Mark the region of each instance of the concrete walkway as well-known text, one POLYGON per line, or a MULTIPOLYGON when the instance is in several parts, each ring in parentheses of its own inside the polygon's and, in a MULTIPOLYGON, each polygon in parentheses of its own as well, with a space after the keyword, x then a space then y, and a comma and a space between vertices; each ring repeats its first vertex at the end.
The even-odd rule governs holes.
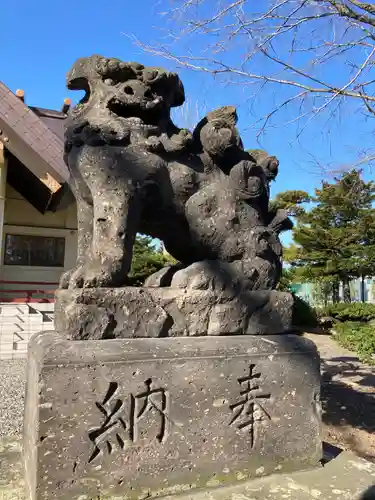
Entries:
POLYGON ((375 461, 375 367, 361 363, 353 352, 343 348, 329 335, 306 334, 317 346, 322 359, 322 393, 323 415, 323 439, 327 442, 353 452, 371 461, 375 461))
POLYGON ((330 462, 323 468, 311 471, 296 473, 288 475, 277 475, 256 480, 232 487, 183 496, 183 500, 318 500, 375 500, 375 465, 356 457, 352 454, 346 452, 341 454, 330 462))

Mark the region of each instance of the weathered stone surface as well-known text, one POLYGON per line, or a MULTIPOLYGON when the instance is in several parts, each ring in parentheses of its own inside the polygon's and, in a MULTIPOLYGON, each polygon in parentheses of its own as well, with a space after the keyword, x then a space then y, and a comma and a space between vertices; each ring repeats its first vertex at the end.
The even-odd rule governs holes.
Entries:
POLYGON ((320 388, 319 358, 314 344, 295 336, 182 338, 170 339, 142 339, 76 342, 63 340, 54 333, 46 332, 32 337, 29 350, 29 366, 25 420, 25 460, 30 500, 73 500, 93 498, 114 498, 121 495, 129 499, 176 493, 195 488, 218 486, 268 474, 312 467, 318 464, 321 457, 319 392, 320 388))
POLYGON ((0 439, 0 500, 26 500, 24 485, 24 474, 21 457, 22 443, 18 440, 10 438, 0 439))
MULTIPOLYGON (((110 287, 126 286, 131 263, 133 243, 137 232, 148 234, 163 241, 166 249, 184 268, 196 263, 217 261, 218 267, 228 265, 238 272, 236 279, 244 290, 270 290, 275 288, 281 273, 281 246, 278 233, 291 227, 291 222, 284 211, 274 211, 269 208, 269 184, 277 177, 279 161, 274 157, 260 150, 245 151, 237 126, 238 117, 234 106, 226 106, 208 113, 192 131, 178 128, 171 119, 171 109, 183 104, 185 97, 183 85, 177 74, 155 67, 95 55, 77 60, 66 78, 68 88, 87 92, 79 105, 71 109, 65 123, 65 159, 71 175, 69 182, 77 202, 78 216, 78 255, 76 267, 62 276, 61 288, 110 287)), ((193 277, 190 269, 185 276, 178 276, 177 281, 203 289, 212 284, 212 279, 201 273, 193 277)), ((154 285, 170 279, 169 273, 161 273, 149 282, 154 285)), ((221 288, 220 280, 213 280, 221 288)))
MULTIPOLYGON (((324 466, 311 470, 260 477, 225 487, 189 491, 178 496, 179 500, 312 500, 322 499, 327 500, 374 500, 375 494, 375 464, 360 458, 351 452, 345 451, 324 466)), ((21 448, 16 442, 17 452, 9 451, 9 444, 0 440, 0 499, 5 500, 27 500, 23 481, 21 476, 22 466, 21 448)), ((128 500, 127 494, 119 495, 113 495, 102 500, 128 500)), ((177 496, 172 495, 164 497, 165 500, 174 500, 177 496)), ((82 495, 80 500, 92 500, 88 495, 82 495)))
POLYGON ((278 233, 292 227, 285 211, 269 209, 270 183, 278 175, 278 159, 261 151, 245 151, 236 126, 238 114, 231 105, 208 113, 192 132, 176 128, 170 117, 171 108, 183 104, 185 91, 177 75, 164 70, 97 56, 79 59, 68 74, 68 88, 87 92, 78 106, 72 109, 66 121, 65 159, 70 171, 70 187, 76 199, 78 214, 78 254, 76 267, 63 275, 57 295, 55 325, 59 334, 43 333, 35 336, 30 343, 25 425, 25 468, 30 500, 78 500, 121 496, 131 500, 176 493, 204 486, 218 486, 261 475, 316 466, 321 457, 319 388, 320 384, 319 359, 314 345, 287 334, 291 327, 293 300, 291 294, 274 291, 281 274, 282 249, 278 233), (127 287, 135 236, 138 231, 160 239, 179 264, 154 273, 143 288, 127 287))
POLYGON ((179 266, 173 265, 175 266, 169 265, 164 267, 150 276, 145 280, 144 287, 166 287, 171 285, 171 282, 174 275, 179 268, 179 266))
POLYGON ((58 290, 55 314, 55 329, 67 338, 74 340, 147 337, 168 337, 187 336, 259 334, 280 334, 291 330, 293 296, 291 294, 274 291, 251 291, 238 294, 223 293, 219 294, 208 290, 192 290, 152 287, 145 288, 126 287, 109 289, 104 288, 64 290, 58 290))

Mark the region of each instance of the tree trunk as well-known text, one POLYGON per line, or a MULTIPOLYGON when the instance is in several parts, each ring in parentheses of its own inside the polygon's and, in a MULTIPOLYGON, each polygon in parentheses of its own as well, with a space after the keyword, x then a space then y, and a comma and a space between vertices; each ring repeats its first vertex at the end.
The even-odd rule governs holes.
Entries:
POLYGON ((345 303, 351 303, 351 302, 350 281, 349 281, 348 277, 344 277, 343 280, 343 298, 345 303))
POLYGON ((337 303, 340 301, 339 290, 339 284, 338 282, 334 282, 332 285, 332 299, 333 303, 337 303))
POLYGON ((362 274, 361 279, 361 291, 360 289, 361 300, 364 304, 365 300, 365 278, 362 274))

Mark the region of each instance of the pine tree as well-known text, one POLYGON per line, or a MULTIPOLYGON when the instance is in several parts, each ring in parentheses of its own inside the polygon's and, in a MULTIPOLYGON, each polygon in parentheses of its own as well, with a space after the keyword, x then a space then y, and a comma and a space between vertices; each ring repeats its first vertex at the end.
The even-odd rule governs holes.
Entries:
POLYGON ((361 172, 353 170, 335 179, 333 183, 323 182, 321 188, 315 190, 315 195, 312 199, 314 205, 312 209, 299 214, 297 225, 293 231, 294 242, 299 246, 294 265, 298 270, 298 275, 309 281, 317 281, 323 278, 330 278, 332 283, 332 293, 334 302, 338 300, 338 290, 339 282, 343 282, 344 299, 347 303, 351 301, 349 284, 351 279, 355 277, 363 277, 371 274, 375 264, 375 211, 372 207, 375 196, 375 184, 371 181, 367 183, 361 179, 361 172))
MULTIPOLYGON (((274 199, 270 201, 269 206, 270 212, 273 213, 280 209, 285 210, 290 218, 295 219, 305 213, 305 209, 302 205, 310 202, 311 199, 307 192, 299 190, 291 190, 279 193, 278 193, 274 199)), ((277 288, 280 290, 290 290, 292 285, 298 278, 296 271, 293 265, 298 250, 295 245, 290 245, 289 247, 285 247, 283 253, 283 260, 284 264, 281 278, 277 288)))
POLYGON ((131 270, 129 274, 129 283, 135 286, 142 286, 146 278, 169 263, 174 264, 175 262, 173 258, 165 253, 154 244, 151 237, 142 235, 137 235, 133 249, 133 254, 131 270))
POLYGON ((283 209, 287 211, 289 217, 297 217, 301 215, 305 212, 305 208, 302 205, 311 201, 311 198, 307 192, 299 190, 291 190, 278 193, 274 199, 270 201, 270 210, 274 211, 278 209, 283 209))

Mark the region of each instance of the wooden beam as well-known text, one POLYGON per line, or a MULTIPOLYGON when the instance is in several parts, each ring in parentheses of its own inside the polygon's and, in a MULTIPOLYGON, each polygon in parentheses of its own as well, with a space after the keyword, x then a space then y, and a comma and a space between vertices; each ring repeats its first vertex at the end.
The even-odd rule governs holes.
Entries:
POLYGON ((0 128, 0 150, 1 148, 5 143, 9 142, 9 140, 7 136, 5 135, 4 134, 2 130, 0 128))
POLYGON ((71 104, 71 99, 69 98, 65 98, 64 101, 61 111, 62 113, 67 114, 70 108, 71 104))
MULTIPOLYGON (((7 149, 29 168, 32 173, 38 177, 45 177, 47 172, 60 183, 65 182, 69 177, 69 173, 63 159, 63 153, 64 149, 63 138, 53 131, 33 110, 28 108, 22 100, 18 97, 0 81, 0 128, 3 132, 0 139, 5 145, 7 149)), ((49 178, 46 183, 50 184, 49 178)))
POLYGON ((24 102, 25 100, 25 94, 24 90, 20 89, 17 89, 15 94, 18 98, 24 102))
POLYGON ((44 185, 48 187, 48 188, 52 193, 56 193, 62 186, 52 175, 47 172, 44 176, 40 176, 39 179, 44 185))
POLYGON ((7 159, 5 155, 5 148, 4 144, 0 140, 0 260, 1 266, 3 262, 4 248, 4 224, 5 210, 6 196, 7 174, 7 159))

